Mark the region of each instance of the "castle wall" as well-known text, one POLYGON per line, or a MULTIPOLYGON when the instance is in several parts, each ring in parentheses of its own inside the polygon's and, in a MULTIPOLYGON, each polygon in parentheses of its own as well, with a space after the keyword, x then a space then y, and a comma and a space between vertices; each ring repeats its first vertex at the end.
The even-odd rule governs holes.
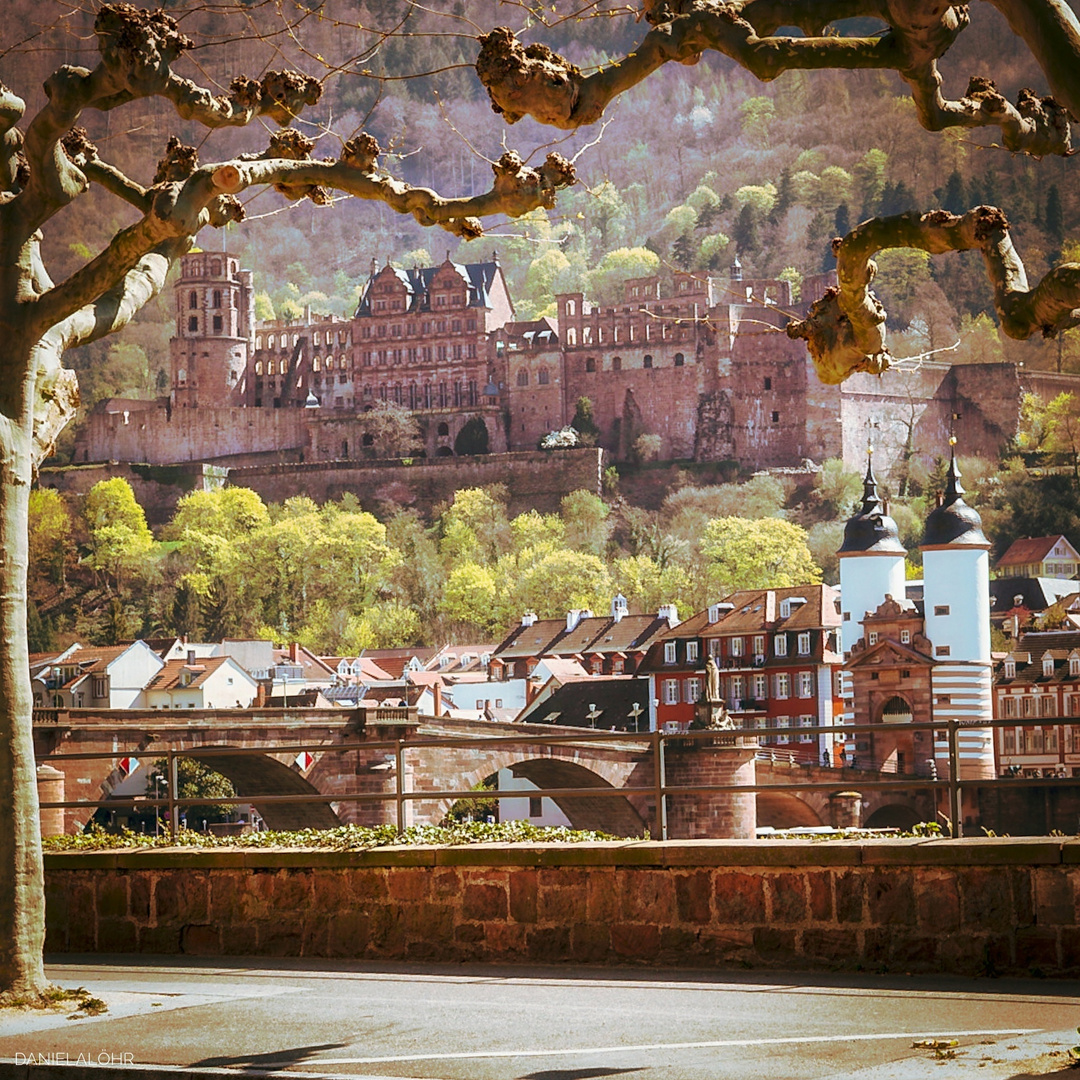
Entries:
POLYGON ((534 508, 542 512, 557 512, 562 497, 576 490, 597 491, 603 459, 600 449, 582 449, 565 451, 519 453, 429 460, 419 459, 406 466, 399 459, 367 462, 336 462, 251 467, 229 470, 229 484, 253 488, 266 502, 278 502, 295 495, 307 495, 317 502, 338 499, 347 492, 353 493, 367 509, 380 502, 427 508, 449 499, 457 489, 504 483, 509 490, 509 513, 513 516, 534 508))
POLYGON ((76 441, 74 460, 76 464, 109 461, 169 464, 195 460, 215 460, 253 453, 299 451, 307 445, 307 422, 303 409, 171 408, 164 404, 156 404, 151 408, 135 412, 94 411, 86 420, 76 441))

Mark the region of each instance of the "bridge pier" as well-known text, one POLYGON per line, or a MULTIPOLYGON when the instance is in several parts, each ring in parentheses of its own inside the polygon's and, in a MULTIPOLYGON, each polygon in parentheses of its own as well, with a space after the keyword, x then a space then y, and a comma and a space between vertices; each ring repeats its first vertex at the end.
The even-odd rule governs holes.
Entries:
MULTIPOLYGON (((668 839, 754 839, 757 825, 756 796, 751 790, 667 796, 668 839)), ((708 746, 699 741, 685 743, 669 742, 665 754, 666 783, 671 786, 754 785, 756 781, 755 746, 708 746)), ((658 828, 654 836, 660 837, 658 828)))

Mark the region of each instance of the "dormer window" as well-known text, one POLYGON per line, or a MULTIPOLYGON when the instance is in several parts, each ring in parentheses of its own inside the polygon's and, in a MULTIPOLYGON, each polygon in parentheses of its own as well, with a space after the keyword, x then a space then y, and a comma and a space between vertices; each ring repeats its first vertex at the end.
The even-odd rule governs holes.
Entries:
POLYGON ((787 654, 787 639, 785 634, 779 634, 774 636, 774 652, 777 657, 785 657, 787 654))
POLYGON ((1013 679, 1016 675, 1016 663, 1014 659, 1010 658, 1005 660, 1004 665, 1004 674, 1006 679, 1013 679))
POLYGON ((686 643, 686 659, 688 663, 696 663, 699 657, 699 644, 695 639, 686 643))
POLYGON ((1080 677, 1080 655, 1074 652, 1069 657, 1069 675, 1072 677, 1080 677))
POLYGON ((672 641, 664 642, 664 660, 665 664, 675 664, 677 656, 677 647, 676 642, 672 641))
POLYGON ((1052 676, 1054 672, 1054 660, 1050 654, 1046 654, 1042 659, 1042 670, 1043 676, 1048 677, 1052 676))

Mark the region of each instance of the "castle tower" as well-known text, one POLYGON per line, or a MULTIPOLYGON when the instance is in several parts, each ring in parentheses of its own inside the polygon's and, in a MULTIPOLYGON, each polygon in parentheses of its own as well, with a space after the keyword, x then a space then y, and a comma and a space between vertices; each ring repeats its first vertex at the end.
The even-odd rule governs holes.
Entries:
POLYGON ((245 374, 251 349, 251 336, 254 324, 254 298, 251 271, 240 270, 237 258, 224 252, 199 252, 184 256, 181 261, 181 275, 174 289, 176 309, 176 333, 170 341, 170 356, 172 373, 172 403, 175 408, 243 405, 246 397, 245 374))
MULTIPOLYGON (((933 717, 935 721, 957 720, 970 725, 992 718, 989 574, 989 543, 982 531, 980 514, 965 503, 954 448, 951 452, 946 488, 939 504, 927 518, 923 543, 925 633, 933 647, 933 717)), ((994 772, 992 729, 969 726, 958 731, 959 777, 963 779, 993 778, 994 772)), ((936 732, 935 757, 940 775, 947 775, 947 734, 936 732)))

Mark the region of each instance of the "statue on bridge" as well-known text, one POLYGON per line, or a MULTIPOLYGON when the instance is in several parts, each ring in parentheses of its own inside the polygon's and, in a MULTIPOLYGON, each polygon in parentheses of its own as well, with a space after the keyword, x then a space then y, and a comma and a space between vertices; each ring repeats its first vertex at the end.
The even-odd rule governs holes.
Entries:
POLYGON ((730 716, 720 691, 720 673, 714 657, 710 654, 705 665, 706 682, 705 699, 705 715, 701 716, 701 710, 699 705, 697 720, 692 726, 705 728, 709 730, 732 730, 736 726, 730 716))

